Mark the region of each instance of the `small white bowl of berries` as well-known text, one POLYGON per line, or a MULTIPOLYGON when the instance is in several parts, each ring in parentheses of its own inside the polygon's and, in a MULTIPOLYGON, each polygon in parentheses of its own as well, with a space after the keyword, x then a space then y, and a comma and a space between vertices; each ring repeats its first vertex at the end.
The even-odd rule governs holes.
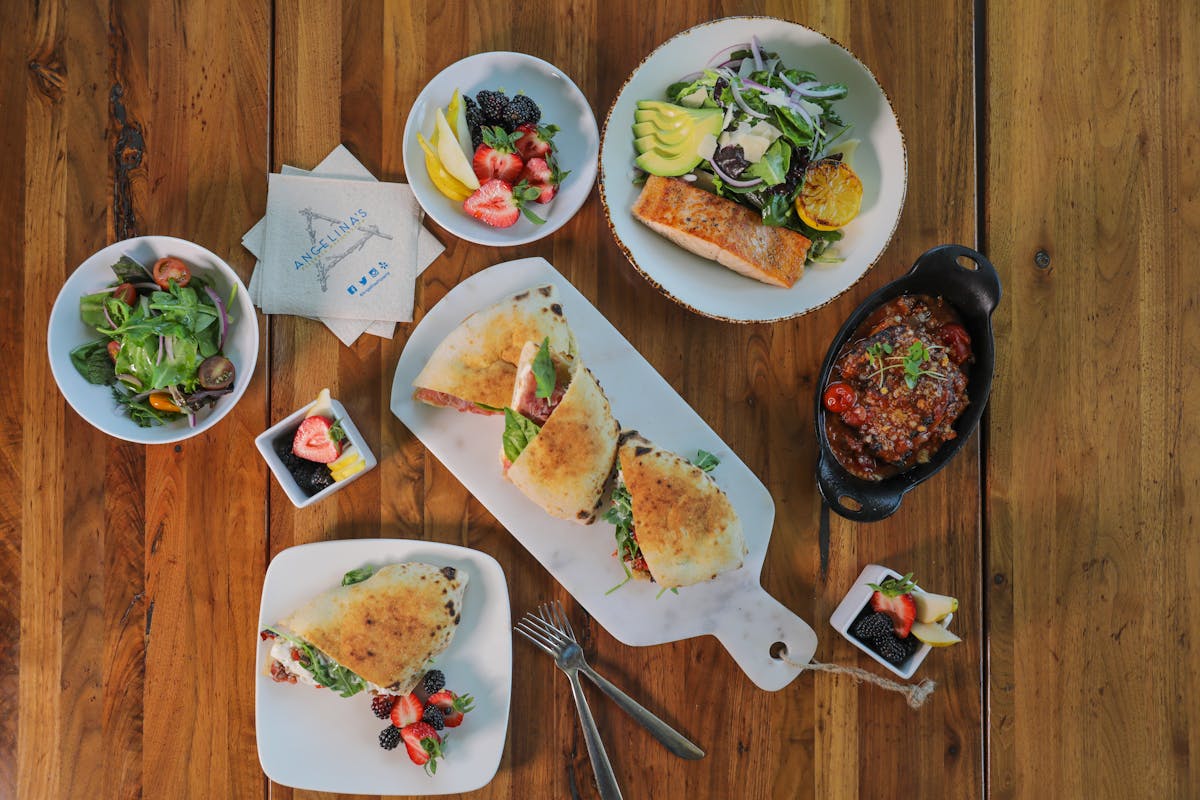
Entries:
POLYGON ((902 575, 882 565, 870 564, 865 567, 830 618, 830 624, 850 642, 892 672, 905 679, 911 678, 933 647, 945 647, 962 641, 948 627, 958 606, 957 598, 923 591, 912 579, 912 573, 902 575))
POLYGON ((255 438, 255 445, 292 503, 298 508, 304 508, 323 499, 357 479, 377 465, 377 461, 361 433, 354 424, 343 405, 330 397, 329 389, 323 389, 314 402, 303 407, 255 438))
POLYGON ((410 110, 404 133, 403 156, 406 177, 420 205, 435 222, 460 239, 491 246, 512 246, 536 241, 556 231, 572 218, 589 196, 596 177, 599 142, 598 126, 589 103, 571 79, 551 64, 520 52, 488 52, 469 57, 449 66, 426 85, 410 110))

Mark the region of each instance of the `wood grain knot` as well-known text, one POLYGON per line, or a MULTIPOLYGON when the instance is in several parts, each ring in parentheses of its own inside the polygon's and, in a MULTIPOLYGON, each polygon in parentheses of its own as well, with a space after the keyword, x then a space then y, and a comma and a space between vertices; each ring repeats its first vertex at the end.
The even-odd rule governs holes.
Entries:
POLYGON ((123 101, 124 89, 120 83, 114 83, 110 91, 110 111, 114 132, 112 139, 113 181, 113 208, 114 234, 117 241, 138 235, 132 188, 132 173, 141 166, 145 148, 145 142, 141 126, 130 119, 123 101))
POLYGON ((1039 249, 1035 254, 1034 261, 1035 265, 1038 269, 1045 270, 1049 269, 1051 265, 1051 258, 1049 253, 1043 249, 1039 249))
POLYGON ((37 87, 38 92, 55 103, 61 101, 66 86, 66 69, 58 59, 51 56, 51 60, 31 60, 28 64, 28 68, 37 87))

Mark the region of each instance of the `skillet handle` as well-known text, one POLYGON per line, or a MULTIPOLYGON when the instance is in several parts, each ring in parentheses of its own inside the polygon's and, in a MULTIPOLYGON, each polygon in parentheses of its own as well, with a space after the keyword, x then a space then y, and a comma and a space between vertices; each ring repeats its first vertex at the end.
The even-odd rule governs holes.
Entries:
POLYGON ((863 486, 861 481, 857 481, 855 486, 849 485, 835 469, 823 451, 818 459, 817 480, 820 492, 826 503, 839 515, 857 522, 872 522, 884 519, 892 515, 898 508, 903 497, 904 491, 887 490, 878 485, 867 487, 863 486), (855 504, 859 507, 854 508, 845 501, 855 504))
POLYGON ((933 247, 920 255, 909 274, 914 274, 919 271, 936 273, 941 278, 949 282, 960 284, 964 289, 977 298, 983 308, 989 316, 999 304, 1002 294, 1000 279, 997 270, 984 255, 970 248, 955 243, 933 247), (961 259, 973 264, 973 268, 962 264, 961 259))

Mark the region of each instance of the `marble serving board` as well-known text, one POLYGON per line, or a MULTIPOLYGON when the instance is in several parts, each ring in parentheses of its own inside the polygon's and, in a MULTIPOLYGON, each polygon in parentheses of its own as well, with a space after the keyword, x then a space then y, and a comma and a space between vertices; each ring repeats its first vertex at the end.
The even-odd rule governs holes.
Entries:
POLYGON ((460 283, 428 313, 412 333, 397 365, 390 409, 612 636, 630 646, 654 645, 706 634, 715 635, 753 682, 765 690, 778 690, 794 680, 800 669, 770 655, 774 642, 784 642, 791 662, 808 663, 818 643, 812 627, 762 589, 759 578, 774 522, 774 501, 760 480, 590 302, 543 258, 529 258, 493 266, 460 283), (721 461, 712 474, 728 495, 742 520, 749 552, 742 568, 706 583, 659 595, 657 585, 634 580, 610 594, 605 594, 625 577, 614 554, 614 527, 600 519, 589 527, 549 517, 502 476, 499 457, 503 419, 431 407, 414 400, 412 382, 442 339, 472 313, 528 288, 555 284, 582 359, 599 380, 622 427, 637 429, 657 444, 691 458, 699 448, 714 453, 721 461))

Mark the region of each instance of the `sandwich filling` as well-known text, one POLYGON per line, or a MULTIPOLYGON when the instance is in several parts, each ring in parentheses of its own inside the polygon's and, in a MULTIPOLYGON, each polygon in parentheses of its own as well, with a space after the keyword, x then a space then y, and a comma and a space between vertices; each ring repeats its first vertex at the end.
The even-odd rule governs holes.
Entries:
POLYGON ((319 688, 329 688, 344 697, 350 697, 366 689, 374 693, 388 693, 386 689, 361 677, 349 669, 341 665, 304 640, 274 628, 267 628, 260 635, 265 639, 274 639, 269 655, 269 674, 274 681, 282 683, 300 683, 319 688))
POLYGON ((454 409, 463 412, 485 415, 493 415, 501 413, 499 409, 463 399, 447 393, 425 388, 418 388, 414 393, 414 398, 429 405, 454 409))
POLYGON ((548 336, 542 342, 535 357, 530 361, 521 365, 516 376, 511 406, 504 409, 505 419, 502 464, 505 473, 547 422, 563 398, 571 382, 571 361, 569 356, 556 358, 551 354, 548 336))

